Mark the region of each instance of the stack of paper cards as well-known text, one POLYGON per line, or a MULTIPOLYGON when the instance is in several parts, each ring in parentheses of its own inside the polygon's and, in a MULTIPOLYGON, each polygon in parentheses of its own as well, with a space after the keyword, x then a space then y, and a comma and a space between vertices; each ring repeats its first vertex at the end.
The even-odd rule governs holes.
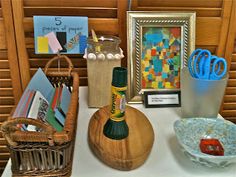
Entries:
POLYGON ((75 54, 83 54, 87 45, 88 29, 88 17, 63 16, 34 16, 33 21, 34 19, 34 28, 35 50, 35 54, 54 54, 60 52, 60 53, 75 54))
POLYGON ((57 121, 58 121, 61 126, 64 126, 66 114, 67 114, 70 101, 71 97, 71 94, 66 86, 63 83, 62 87, 57 87, 55 90, 54 96, 52 100, 51 108, 54 113, 55 113, 55 117, 57 121))
MULTIPOLYGON (((24 92, 14 112, 12 117, 16 118, 21 117, 26 117, 30 118, 37 119, 52 126, 58 131, 62 131, 64 126, 66 116, 71 98, 71 94, 66 85, 63 84, 59 87, 54 88, 47 78, 43 71, 39 68, 38 70, 32 78, 30 82, 24 92)), ((17 125, 23 130, 34 131, 38 131, 39 129, 32 125, 17 125)))
MULTIPOLYGON (((27 89, 22 96, 21 100, 20 100, 12 117, 16 118, 19 117, 26 117, 36 119, 38 119, 44 122, 45 122, 48 109, 48 102, 46 99, 39 91, 27 89)), ((36 127, 32 125, 26 125, 20 124, 17 126, 21 128, 24 130, 35 131, 36 129, 36 127)))
MULTIPOLYGON (((31 105, 31 107, 27 116, 29 118, 38 119, 45 123, 46 121, 46 115, 48 110, 49 104, 48 102, 42 94, 38 91, 36 91, 36 93, 34 97, 33 101, 31 105)), ((37 127, 36 127, 32 125, 28 125, 26 130, 33 131, 37 130, 37 127)))
POLYGON ((27 89, 22 96, 21 100, 19 102, 13 115, 13 117, 26 117, 30 108, 30 106, 33 100, 35 92, 34 90, 27 89))
MULTIPOLYGON (((28 114, 30 110, 31 106, 32 103, 34 98, 35 92, 34 90, 27 89, 22 96, 21 99, 18 104, 12 117, 27 117, 28 114)), ((26 125, 22 124, 18 124, 17 126, 22 129, 24 130, 28 130, 27 129, 26 125)))

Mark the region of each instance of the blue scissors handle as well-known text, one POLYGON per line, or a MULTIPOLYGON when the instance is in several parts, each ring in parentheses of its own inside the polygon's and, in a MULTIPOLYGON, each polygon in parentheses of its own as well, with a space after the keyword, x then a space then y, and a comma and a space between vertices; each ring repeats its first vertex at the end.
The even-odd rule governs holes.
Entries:
POLYGON ((199 52, 194 61, 193 67, 194 69, 195 74, 197 77, 198 78, 204 79, 208 79, 210 74, 211 55, 211 53, 207 50, 201 50, 201 52, 199 52))
POLYGON ((194 50, 190 56, 188 61, 188 65, 189 71, 192 77, 196 77, 196 76, 193 70, 193 64, 192 64, 194 56, 199 52, 201 52, 202 49, 198 49, 194 50))
POLYGON ((213 80, 218 80, 220 79, 226 74, 227 70, 227 64, 225 59, 223 58, 219 58, 215 56, 214 57, 213 55, 212 60, 214 60, 212 66, 211 72, 210 75, 210 79, 213 80), (223 71, 221 71, 221 66, 220 68, 221 64, 220 66, 221 62, 223 66, 223 71))
POLYGON ((208 79, 210 74, 210 70, 206 70, 205 67, 208 68, 210 68, 211 60, 211 54, 208 50, 196 49, 191 55, 188 62, 188 65, 191 76, 197 78, 208 79))
POLYGON ((210 51, 201 49, 196 49, 191 55, 189 58, 188 63, 189 71, 192 77, 197 78, 203 79, 218 80, 220 79, 226 74, 227 70, 227 63, 225 59, 223 58, 218 58, 217 56, 211 55, 210 51), (223 71, 221 71, 222 67, 223 65, 223 71))

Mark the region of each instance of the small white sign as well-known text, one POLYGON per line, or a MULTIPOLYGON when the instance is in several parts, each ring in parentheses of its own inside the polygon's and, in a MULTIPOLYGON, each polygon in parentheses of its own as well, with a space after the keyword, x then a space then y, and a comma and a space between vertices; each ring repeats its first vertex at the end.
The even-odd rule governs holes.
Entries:
POLYGON ((178 94, 158 94, 154 95, 154 94, 152 95, 148 95, 148 104, 151 105, 158 105, 173 104, 179 104, 179 98, 178 94))

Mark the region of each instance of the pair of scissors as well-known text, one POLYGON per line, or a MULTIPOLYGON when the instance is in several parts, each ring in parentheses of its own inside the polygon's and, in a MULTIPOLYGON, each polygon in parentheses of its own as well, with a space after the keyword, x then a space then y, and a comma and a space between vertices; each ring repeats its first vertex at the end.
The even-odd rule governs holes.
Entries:
POLYGON ((227 70, 227 63, 225 59, 217 57, 218 56, 211 55, 210 51, 202 49, 196 49, 191 55, 188 61, 188 65, 189 71, 192 77, 201 79, 214 80, 219 80, 226 74, 227 70))

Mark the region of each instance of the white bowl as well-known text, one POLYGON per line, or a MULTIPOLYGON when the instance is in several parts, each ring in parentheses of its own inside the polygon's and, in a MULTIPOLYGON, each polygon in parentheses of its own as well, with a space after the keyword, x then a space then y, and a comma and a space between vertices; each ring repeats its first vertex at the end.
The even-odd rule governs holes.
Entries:
POLYGON ((236 125, 229 121, 221 119, 215 118, 190 118, 186 119, 177 120, 174 124, 174 129, 179 143, 183 148, 184 153, 193 161, 209 167, 225 167, 233 163, 236 163, 236 125), (202 138, 212 138, 217 139, 222 143, 224 150, 224 156, 216 156, 202 153, 199 147, 199 143, 202 138))

